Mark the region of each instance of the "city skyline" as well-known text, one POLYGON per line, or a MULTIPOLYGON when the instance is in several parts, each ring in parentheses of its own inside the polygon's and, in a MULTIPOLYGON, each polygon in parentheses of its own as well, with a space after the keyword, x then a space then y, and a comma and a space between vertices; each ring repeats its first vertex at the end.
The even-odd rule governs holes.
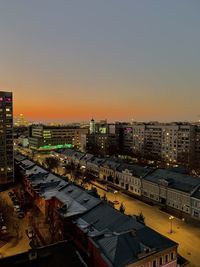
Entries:
POLYGON ((14 112, 15 117, 22 113, 28 120, 48 122, 53 121, 63 122, 82 121, 88 121, 93 117, 97 120, 106 118, 110 121, 120 120, 127 121, 133 119, 137 121, 198 121, 200 115, 198 100, 200 96, 199 84, 200 58, 199 52, 200 38, 198 31, 200 20, 198 12, 200 4, 194 0, 192 4, 187 1, 169 1, 165 2, 151 1, 126 2, 126 4, 114 1, 107 2, 81 1, 66 2, 62 1, 32 1, 28 2, 20 0, 16 2, 10 1, 1 1, 0 20, 1 47, 0 54, 1 58, 0 67, 1 74, 0 91, 12 91, 15 99, 14 112))

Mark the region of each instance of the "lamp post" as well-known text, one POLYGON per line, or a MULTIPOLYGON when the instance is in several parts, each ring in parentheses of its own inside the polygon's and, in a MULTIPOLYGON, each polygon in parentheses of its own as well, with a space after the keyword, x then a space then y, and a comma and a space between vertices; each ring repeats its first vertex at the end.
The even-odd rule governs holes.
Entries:
POLYGON ((170 231, 169 232, 170 234, 173 233, 172 223, 174 218, 174 216, 170 216, 169 218, 170 222, 170 231))
POLYGON ((114 198, 114 203, 117 204, 118 203, 117 198, 118 191, 116 189, 114 192, 115 200, 114 198))
POLYGON ((34 233, 33 229, 26 229, 26 231, 25 232, 30 241, 29 245, 34 249, 37 245, 35 232, 34 233))

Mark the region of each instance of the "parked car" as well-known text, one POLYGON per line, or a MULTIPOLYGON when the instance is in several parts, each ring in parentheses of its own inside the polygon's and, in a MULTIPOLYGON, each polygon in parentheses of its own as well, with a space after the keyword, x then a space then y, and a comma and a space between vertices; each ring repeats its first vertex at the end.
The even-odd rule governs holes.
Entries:
POLYGON ((12 201, 16 201, 17 200, 16 196, 12 196, 11 199, 12 201))
POLYGON ((8 195, 11 197, 15 195, 14 192, 10 191, 9 190, 8 195))
POLYGON ((8 230, 7 232, 7 227, 5 225, 1 227, 1 234, 7 234, 8 230))
POLYGON ((14 205, 14 210, 16 211, 17 210, 21 210, 20 206, 18 205, 14 205))
POLYGON ((18 218, 20 219, 24 218, 25 215, 24 212, 20 211, 17 215, 18 218))
POLYGON ((14 203, 12 204, 16 205, 20 205, 22 203, 18 200, 16 200, 12 202, 14 203))

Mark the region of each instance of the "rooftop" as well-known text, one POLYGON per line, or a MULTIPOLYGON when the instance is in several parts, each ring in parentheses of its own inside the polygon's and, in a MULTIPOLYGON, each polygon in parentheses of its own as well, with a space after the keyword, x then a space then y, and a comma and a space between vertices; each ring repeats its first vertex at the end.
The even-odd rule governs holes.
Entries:
POLYGON ((3 267, 56 267, 66 267, 66 261, 68 267, 82 267, 86 265, 83 265, 76 253, 76 251, 71 244, 67 241, 63 241, 58 243, 51 245, 39 248, 35 250, 30 250, 26 252, 14 255, 14 256, 7 257, 0 259, 0 266, 3 267))
POLYGON ((168 185, 166 185, 170 188, 176 189, 183 192, 188 193, 192 193, 193 190, 199 185, 200 185, 200 178, 191 176, 184 174, 163 169, 158 169, 154 171, 146 176, 145 175, 145 179, 157 184, 161 182, 162 181, 166 181, 168 185))
POLYGON ((121 164, 117 169, 117 171, 122 172, 126 171, 127 170, 134 176, 139 177, 143 177, 152 171, 153 170, 147 167, 143 167, 138 165, 130 164, 121 164))

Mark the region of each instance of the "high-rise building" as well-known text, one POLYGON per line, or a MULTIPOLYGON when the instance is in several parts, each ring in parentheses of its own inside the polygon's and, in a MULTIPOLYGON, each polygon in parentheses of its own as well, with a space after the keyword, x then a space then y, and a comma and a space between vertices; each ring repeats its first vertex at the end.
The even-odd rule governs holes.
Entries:
POLYGON ((14 181, 13 152, 13 104, 12 93, 10 92, 4 92, 0 91, 0 187, 4 185, 6 185, 13 182, 14 181))
POLYGON ((162 123, 155 122, 151 123, 134 123, 132 126, 133 132, 133 136, 132 147, 130 144, 130 148, 133 153, 139 153, 145 157, 153 159, 156 159, 168 162, 189 164, 193 160, 194 156, 195 129, 195 126, 188 123, 162 123))
POLYGON ((29 126, 29 122, 25 119, 23 114, 20 114, 16 119, 14 125, 18 127, 25 127, 29 126))

